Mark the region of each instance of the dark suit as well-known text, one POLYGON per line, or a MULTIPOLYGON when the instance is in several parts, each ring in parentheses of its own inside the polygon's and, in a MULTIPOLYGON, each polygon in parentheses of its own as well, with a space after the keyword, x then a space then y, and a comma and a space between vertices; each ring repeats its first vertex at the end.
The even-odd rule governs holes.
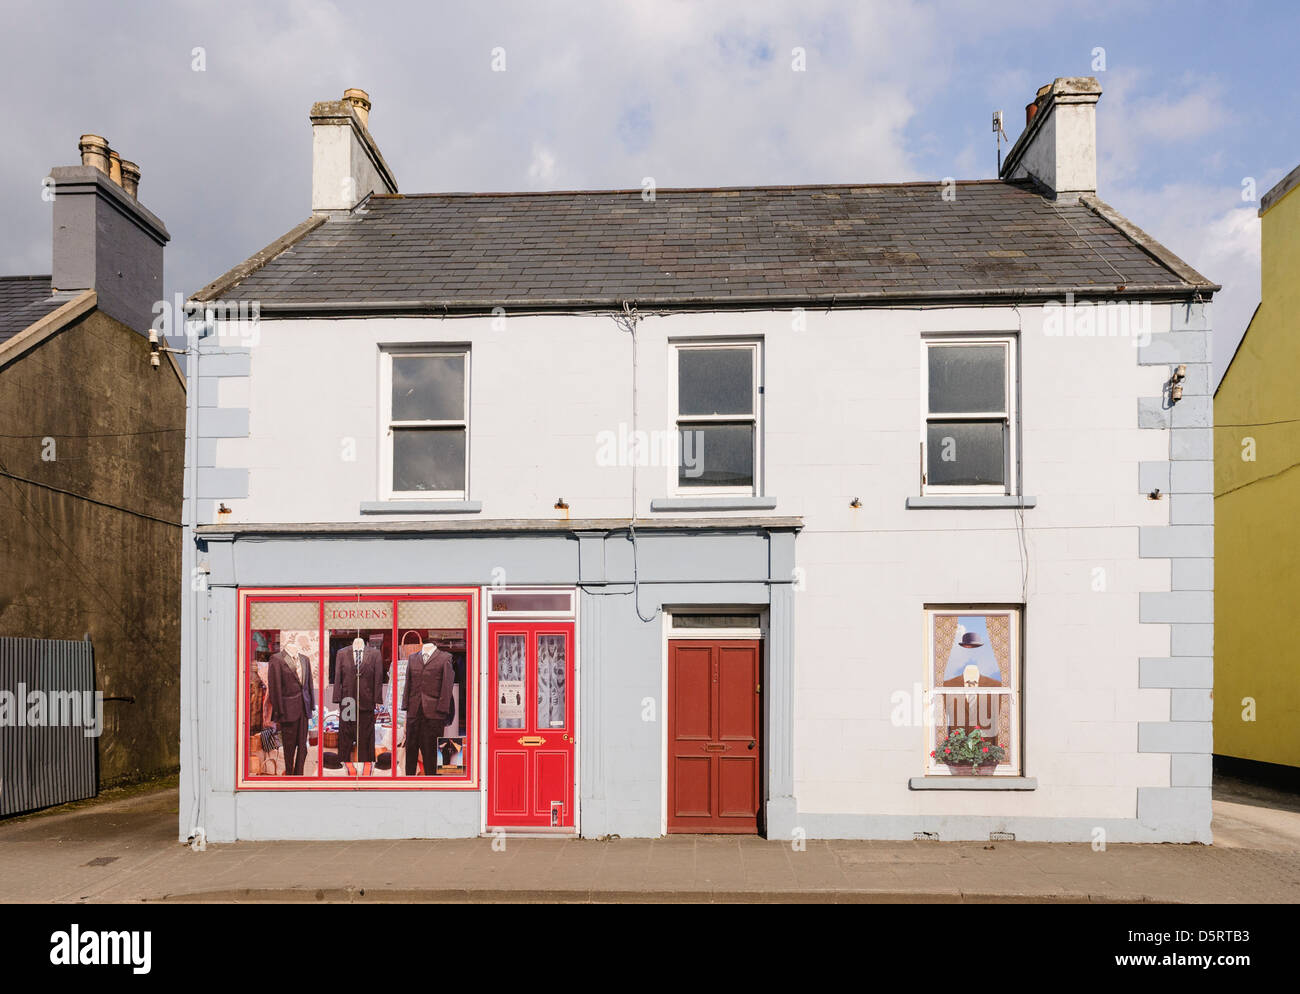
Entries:
POLYGON ((454 675, 451 655, 438 649, 427 662, 421 648, 408 657, 402 708, 407 712, 406 733, 405 772, 408 777, 417 774, 417 758, 422 756, 425 775, 437 775, 438 758, 437 739, 443 734, 451 709, 454 675))
POLYGON ((307 735, 308 721, 315 707, 310 659, 303 653, 297 658, 302 672, 302 680, 298 678, 288 657, 282 650, 272 655, 268 663, 268 693, 272 720, 280 726, 285 764, 285 775, 303 775, 307 751, 307 735))
POLYGON ((375 704, 382 702, 384 668, 380 651, 372 646, 363 649, 359 668, 355 650, 349 646, 340 649, 336 655, 335 670, 334 701, 340 708, 340 726, 338 756, 345 762, 351 760, 353 746, 357 748, 357 762, 367 763, 375 761, 375 704), (347 718, 349 712, 353 713, 353 721, 347 718))

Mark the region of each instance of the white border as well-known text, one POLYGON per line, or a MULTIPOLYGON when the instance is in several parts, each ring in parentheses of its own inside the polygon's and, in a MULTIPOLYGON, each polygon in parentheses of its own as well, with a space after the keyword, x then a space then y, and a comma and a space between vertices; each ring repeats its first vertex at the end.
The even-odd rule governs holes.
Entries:
POLYGON ((560 831, 531 828, 502 833, 504 838, 539 837, 560 837, 569 838, 582 836, 581 769, 581 744, 578 740, 582 722, 581 674, 582 670, 580 600, 577 587, 562 585, 549 586, 505 587, 482 586, 481 636, 485 654, 481 657, 480 720, 480 755, 482 762, 480 781, 480 837, 493 838, 487 827, 487 802, 489 786, 488 752, 489 690, 488 666, 491 662, 491 648, 488 643, 489 622, 487 606, 489 592, 495 590, 552 592, 569 591, 573 592, 573 612, 568 615, 525 613, 513 613, 493 618, 492 622, 525 621, 530 622, 551 620, 574 625, 571 647, 574 670, 572 694, 574 710, 572 736, 574 741, 573 790, 574 826, 560 831))
POLYGON ((1014 763, 1000 763, 994 769, 992 776, 1022 776, 1021 729, 1024 719, 1021 697, 1024 665, 1022 643, 1023 607, 1012 605, 979 605, 931 606, 924 608, 926 670, 923 683, 924 693, 923 736, 922 740, 923 774, 928 777, 955 776, 948 766, 931 759, 929 754, 934 748, 934 644, 934 618, 938 615, 1006 615, 1010 617, 1011 685, 1009 694, 995 693, 990 687, 974 691, 978 695, 1009 697, 1014 719, 1010 724, 1010 747, 1008 752, 1014 763))
MULTIPOLYGON (((917 479, 921 495, 993 494, 1015 495, 1019 494, 1020 465, 1019 422, 1019 362, 1018 335, 1014 333, 985 333, 962 334, 942 333, 922 333, 920 340, 921 351, 920 368, 920 463, 917 479), (936 345, 1001 345, 1007 350, 1004 383, 1004 408, 1007 421, 1007 451, 1004 456, 1005 485, 939 485, 921 482, 928 470, 928 426, 931 414, 929 407, 929 349, 936 345)), ((959 420, 964 416, 974 419, 986 419, 997 416, 995 412, 945 412, 941 419, 959 420)))
MULTIPOLYGON (((669 430, 673 440, 673 452, 679 454, 679 423, 682 419, 679 412, 678 379, 679 368, 678 353, 683 350, 718 349, 749 349, 752 354, 752 386, 754 438, 753 465, 753 484, 749 487, 696 487, 679 485, 678 456, 668 460, 668 493, 676 497, 762 496, 764 492, 763 475, 763 398, 763 336, 748 335, 739 337, 668 339, 669 353, 668 399, 670 423, 669 430)), ((745 419, 744 415, 717 415, 713 416, 685 416, 688 422, 730 422, 745 419)))
MULTIPOLYGON (((721 639, 754 640, 760 642, 760 683, 765 685, 768 660, 765 642, 769 624, 770 604, 720 606, 694 605, 662 609, 661 645, 660 738, 661 783, 660 790, 660 835, 667 837, 668 779, 668 718, 669 642, 675 640, 708 640, 721 639), (759 616, 759 628, 700 629, 674 630, 672 620, 674 613, 684 615, 700 614, 755 613, 759 616)), ((770 743, 765 733, 768 728, 768 694, 760 690, 760 730, 763 768, 760 772, 760 805, 765 808, 767 800, 770 743)), ((760 809, 760 820, 765 823, 766 811, 760 809)))
MULTIPOLYGON (((377 464, 379 473, 377 491, 380 500, 468 500, 470 495, 471 437, 471 347, 467 344, 433 344, 385 345, 379 347, 378 450, 377 464), (396 491, 392 489, 392 390, 391 386, 392 360, 395 356, 402 357, 445 356, 462 354, 464 362, 464 395, 463 402, 465 441, 464 489, 449 491, 396 491)), ((403 422, 401 426, 427 424, 453 426, 459 422, 453 420, 444 422, 403 422)))

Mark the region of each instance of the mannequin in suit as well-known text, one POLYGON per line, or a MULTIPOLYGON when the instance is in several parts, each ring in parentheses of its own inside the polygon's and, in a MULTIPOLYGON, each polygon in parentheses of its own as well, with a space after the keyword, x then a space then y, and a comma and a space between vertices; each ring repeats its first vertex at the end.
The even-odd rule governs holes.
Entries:
POLYGON ((304 772, 307 750, 308 721, 315 709, 315 703, 310 660, 290 637, 279 651, 271 656, 268 665, 268 699, 270 703, 272 720, 280 727, 285 764, 284 771, 286 775, 302 776, 304 772))
POLYGON ((443 733, 450 714, 454 676, 451 656, 431 642, 427 642, 408 657, 402 708, 406 713, 406 733, 405 772, 407 776, 417 776, 417 760, 422 759, 425 775, 437 775, 438 758, 437 741, 443 733))
POLYGON ((370 776, 375 757, 375 706, 383 700, 383 665, 380 650, 368 646, 359 636, 351 645, 340 649, 336 655, 334 701, 340 708, 339 755, 346 767, 349 776, 356 776, 356 770, 352 760, 352 749, 357 748, 356 761, 363 764, 363 775, 370 776))

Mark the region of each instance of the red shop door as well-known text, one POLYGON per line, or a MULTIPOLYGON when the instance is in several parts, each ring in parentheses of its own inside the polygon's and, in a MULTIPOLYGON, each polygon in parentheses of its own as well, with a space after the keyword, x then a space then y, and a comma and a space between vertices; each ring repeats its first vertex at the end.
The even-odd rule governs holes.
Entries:
POLYGON ((710 641, 675 640, 669 641, 668 780, 668 833, 757 833, 761 801, 761 642, 737 640, 710 641))
POLYGON ((573 657, 574 623, 504 623, 489 625, 490 665, 490 706, 488 724, 488 828, 572 828, 574 824, 574 753, 573 657))

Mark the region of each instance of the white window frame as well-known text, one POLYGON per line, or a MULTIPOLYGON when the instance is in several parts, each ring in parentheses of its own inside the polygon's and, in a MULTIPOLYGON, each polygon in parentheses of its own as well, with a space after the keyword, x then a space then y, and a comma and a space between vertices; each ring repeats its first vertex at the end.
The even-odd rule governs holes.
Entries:
POLYGON ((386 500, 467 500, 470 492, 469 468, 471 443, 469 421, 470 405, 471 349, 466 345, 420 345, 416 346, 385 346, 380 349, 379 458, 379 495, 386 500), (409 420, 393 421, 392 416, 392 364, 394 358, 444 357, 463 356, 464 374, 463 418, 447 420, 409 420), (427 428, 464 428, 465 434, 464 488, 458 490, 436 491, 423 490, 401 491, 393 489, 393 429, 406 427, 427 428))
POLYGON ((1017 495, 1019 491, 1020 463, 1018 394, 1019 390, 1018 340, 1015 334, 924 335, 921 340, 920 451, 919 477, 921 481, 921 494, 1017 495), (931 413, 929 403, 929 364, 930 348, 997 344, 1005 349, 1004 411, 946 412, 936 415, 931 413), (928 427, 933 422, 983 420, 994 420, 1000 418, 1007 426, 1007 442, 1004 454, 1005 485, 942 485, 928 483, 928 427))
POLYGON ((994 695, 1007 697, 1011 708, 1010 739, 1007 761, 996 765, 992 776, 1021 776, 1021 726, 1023 722, 1020 693, 1024 663, 1022 641, 1023 608, 1019 606, 995 605, 958 606, 930 606, 924 611, 925 625, 924 725, 923 768, 926 776, 960 776, 929 754, 935 747, 936 736, 935 715, 939 703, 936 697, 967 695, 994 695), (1009 617, 1009 626, 1011 663, 1010 670, 1011 682, 1009 688, 973 688, 956 693, 934 687, 934 618, 942 615, 1004 615, 1009 617))
POLYGON ((762 339, 747 338, 743 339, 706 339, 672 342, 670 379, 671 383, 670 409, 672 418, 673 458, 670 462, 669 493, 679 497, 744 496, 761 496, 763 473, 762 458, 763 450, 762 339), (752 395, 752 413, 748 415, 733 414, 719 415, 680 415, 678 386, 680 362, 679 353, 685 350, 717 350, 721 349, 747 350, 751 353, 752 395), (680 435, 682 422, 693 424, 752 422, 754 429, 753 481, 752 486, 720 487, 682 486, 679 481, 680 435))

